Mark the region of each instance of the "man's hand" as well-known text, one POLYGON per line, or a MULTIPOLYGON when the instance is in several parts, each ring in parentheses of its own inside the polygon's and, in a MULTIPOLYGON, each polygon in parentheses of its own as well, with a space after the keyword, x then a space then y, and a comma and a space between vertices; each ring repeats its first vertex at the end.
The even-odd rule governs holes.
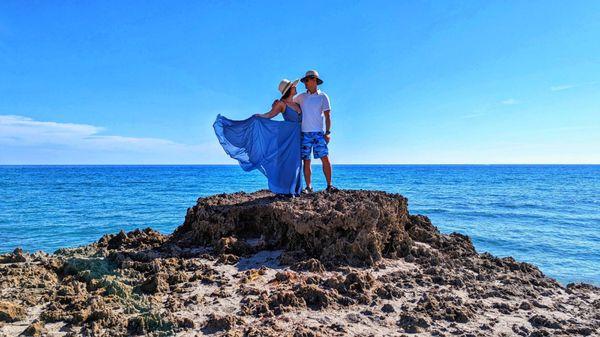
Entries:
POLYGON ((324 138, 327 144, 331 141, 330 140, 331 136, 329 135, 324 135, 324 138))

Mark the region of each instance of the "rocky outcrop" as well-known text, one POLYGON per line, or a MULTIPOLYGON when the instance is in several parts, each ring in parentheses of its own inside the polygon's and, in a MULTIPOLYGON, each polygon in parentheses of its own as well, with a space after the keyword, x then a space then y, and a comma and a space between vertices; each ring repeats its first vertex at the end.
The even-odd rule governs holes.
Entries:
POLYGON ((56 334, 102 336, 147 335, 151 336, 207 334, 217 336, 383 336, 419 333, 423 335, 496 336, 597 335, 600 324, 600 288, 580 284, 564 287, 532 265, 476 252, 469 238, 461 234, 441 234, 426 216, 409 214, 406 199, 400 195, 373 191, 344 191, 319 193, 291 199, 278 197, 266 192, 225 194, 199 199, 197 204, 188 210, 184 223, 170 236, 148 229, 106 235, 93 244, 73 249, 61 249, 51 255, 42 253, 30 254, 18 250, 0 257, 0 335, 37 335, 56 334))
POLYGON ((407 199, 400 195, 374 191, 341 191, 328 195, 325 199, 323 194, 313 194, 299 198, 283 199, 265 191, 251 194, 242 193, 221 195, 200 199, 196 206, 188 210, 184 224, 173 233, 172 241, 180 246, 212 245, 223 251, 223 240, 229 241, 225 250, 238 254, 245 254, 264 249, 282 249, 306 258, 315 258, 326 264, 347 264, 357 266, 371 266, 384 257, 395 258, 407 256, 412 245, 409 229, 415 227, 408 213, 407 199))
POLYGON ((0 263, 4 263, 4 264, 8 263, 12 263, 25 262, 26 258, 24 254, 23 255, 23 250, 19 248, 17 248, 11 253, 0 256, 0 263))

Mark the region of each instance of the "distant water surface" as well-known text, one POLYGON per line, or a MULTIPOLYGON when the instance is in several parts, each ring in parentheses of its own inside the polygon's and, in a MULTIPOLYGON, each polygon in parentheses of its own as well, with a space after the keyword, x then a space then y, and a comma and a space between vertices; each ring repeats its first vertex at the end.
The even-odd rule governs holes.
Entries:
MULTIPOLYGON (((470 236, 479 252, 487 251, 497 256, 509 256, 538 265, 543 272, 563 282, 586 282, 600 285, 600 165, 339 165, 334 167, 335 184, 341 188, 383 190, 402 194, 408 198, 410 213, 427 215, 442 232, 459 232, 470 236)), ((150 227, 168 234, 182 223, 187 208, 195 204, 198 197, 224 192, 249 191, 265 188, 265 179, 257 172, 245 173, 237 166, 0 166, 0 252, 7 252, 19 246, 28 251, 43 250, 52 252, 58 248, 86 244, 96 240, 106 233, 150 227)), ((324 183, 319 166, 314 166, 315 186, 323 189, 324 183)))

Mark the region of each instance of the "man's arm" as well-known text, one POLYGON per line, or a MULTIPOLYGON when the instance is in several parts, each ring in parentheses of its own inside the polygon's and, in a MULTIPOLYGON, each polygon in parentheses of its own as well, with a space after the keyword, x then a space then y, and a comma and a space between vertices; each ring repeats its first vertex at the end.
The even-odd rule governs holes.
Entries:
MULTIPOLYGON (((302 100, 302 94, 301 94, 294 96, 292 100, 294 101, 292 102, 298 103, 296 104, 301 104, 302 100)), ((280 102, 282 101, 276 98, 272 104, 272 108, 273 107, 280 102)))
POLYGON ((325 133, 325 139, 327 143, 330 141, 330 135, 329 135, 331 128, 331 117, 330 119, 331 111, 330 101, 327 94, 323 93, 323 97, 322 104, 321 108, 325 117, 325 124, 326 128, 325 133))
POLYGON ((330 110, 326 110, 325 112, 324 110, 325 123, 326 131, 324 137, 327 143, 329 143, 330 139, 330 134, 329 134, 331 127, 331 120, 330 115, 331 111, 330 110))

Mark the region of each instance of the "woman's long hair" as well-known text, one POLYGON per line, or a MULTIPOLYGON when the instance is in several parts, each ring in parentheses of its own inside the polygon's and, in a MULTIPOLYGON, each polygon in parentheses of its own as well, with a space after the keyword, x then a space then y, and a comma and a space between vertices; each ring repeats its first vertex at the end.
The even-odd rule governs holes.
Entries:
POLYGON ((281 95, 281 100, 287 99, 291 94, 293 86, 290 86, 290 87, 285 93, 282 97, 281 95))

